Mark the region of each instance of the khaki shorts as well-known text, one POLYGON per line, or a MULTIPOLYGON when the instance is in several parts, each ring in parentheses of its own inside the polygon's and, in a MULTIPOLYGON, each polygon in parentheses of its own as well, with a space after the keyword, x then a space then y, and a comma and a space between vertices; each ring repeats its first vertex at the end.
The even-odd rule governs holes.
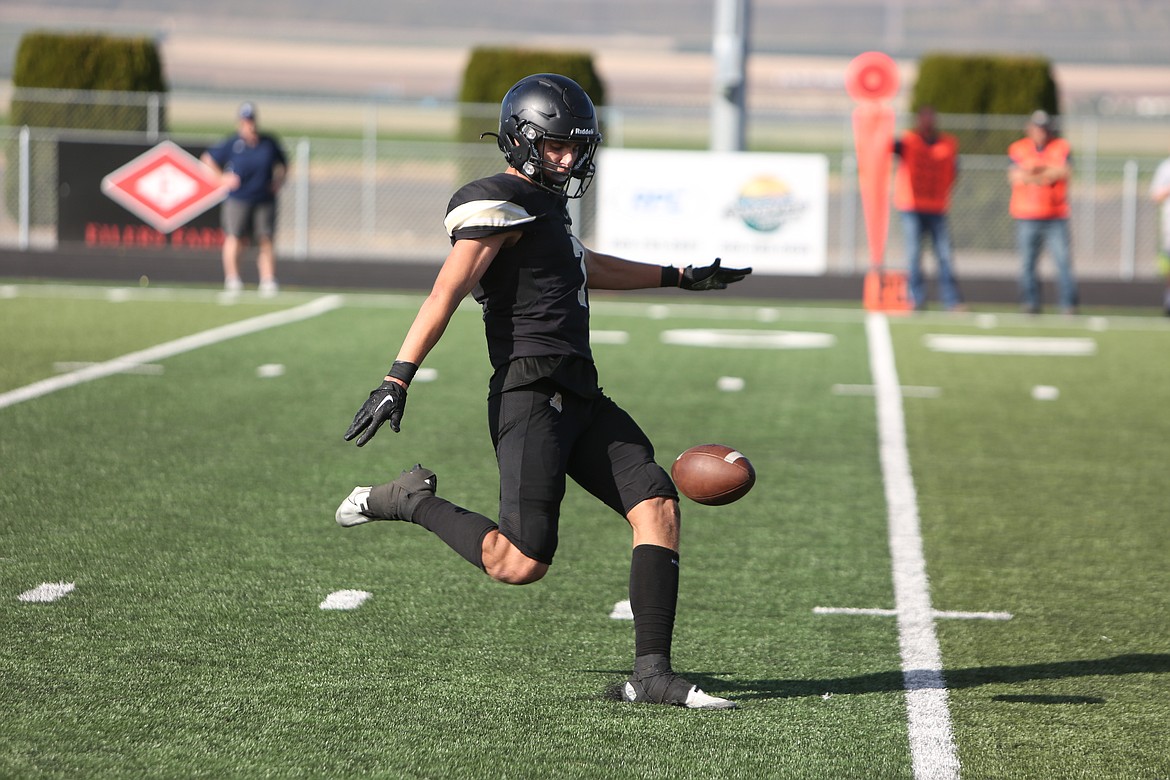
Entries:
POLYGON ((223 204, 221 211, 221 224, 225 234, 239 238, 245 237, 270 238, 274 236, 276 216, 276 203, 272 202, 253 203, 228 197, 223 204))

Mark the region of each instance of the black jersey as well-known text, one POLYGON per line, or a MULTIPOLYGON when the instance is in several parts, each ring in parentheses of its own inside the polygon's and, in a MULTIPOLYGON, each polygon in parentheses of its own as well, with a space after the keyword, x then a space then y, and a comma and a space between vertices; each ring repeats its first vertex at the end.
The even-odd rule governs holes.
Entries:
MULTIPOLYGON (((472 293, 482 307, 490 362, 497 372, 515 362, 525 366, 523 373, 530 374, 536 365, 585 362, 592 373, 592 356, 589 341, 589 317, 584 248, 572 233, 565 198, 545 190, 520 177, 502 173, 464 185, 449 201, 445 225, 452 242, 518 230, 523 234, 515 245, 501 249, 472 293)), ((500 386, 493 380, 493 390, 500 386)))

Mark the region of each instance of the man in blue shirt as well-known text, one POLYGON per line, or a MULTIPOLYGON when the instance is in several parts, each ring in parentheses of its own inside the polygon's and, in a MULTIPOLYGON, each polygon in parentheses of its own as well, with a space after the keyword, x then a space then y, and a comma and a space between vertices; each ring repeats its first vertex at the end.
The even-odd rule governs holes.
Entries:
POLYGON ((285 179, 288 165, 286 155, 279 142, 273 136, 257 131, 255 105, 245 102, 238 109, 238 131, 202 154, 202 160, 219 174, 230 192, 222 207, 221 217, 224 236, 222 255, 226 292, 237 293, 243 288, 238 266, 242 240, 254 236, 258 248, 259 294, 266 297, 275 295, 278 289, 275 273, 275 256, 273 242, 276 218, 276 196, 285 179))

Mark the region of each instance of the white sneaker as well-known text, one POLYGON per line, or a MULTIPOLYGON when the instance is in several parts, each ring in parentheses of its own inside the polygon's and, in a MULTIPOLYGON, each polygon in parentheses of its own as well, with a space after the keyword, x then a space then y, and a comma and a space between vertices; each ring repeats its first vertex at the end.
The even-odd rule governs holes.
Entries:
POLYGON ((242 281, 239 277, 225 278, 224 287, 224 292, 230 294, 239 294, 243 289, 243 285, 242 281))
POLYGON ((364 487, 360 486, 354 488, 346 499, 342 501, 335 513, 336 522, 343 527, 350 527, 369 522, 376 519, 368 513, 368 503, 371 487, 364 487))
POLYGON ((263 298, 271 298, 276 296, 279 291, 279 286, 275 279, 263 280, 259 283, 258 290, 259 296, 263 298))

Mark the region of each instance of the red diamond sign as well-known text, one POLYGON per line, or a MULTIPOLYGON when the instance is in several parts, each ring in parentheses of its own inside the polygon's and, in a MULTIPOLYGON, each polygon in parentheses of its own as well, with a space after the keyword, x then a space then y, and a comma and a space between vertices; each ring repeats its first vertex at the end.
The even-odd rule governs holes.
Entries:
POLYGON ((103 178, 101 186, 103 193, 161 232, 169 233, 223 200, 228 191, 202 162, 173 142, 164 141, 103 178))

